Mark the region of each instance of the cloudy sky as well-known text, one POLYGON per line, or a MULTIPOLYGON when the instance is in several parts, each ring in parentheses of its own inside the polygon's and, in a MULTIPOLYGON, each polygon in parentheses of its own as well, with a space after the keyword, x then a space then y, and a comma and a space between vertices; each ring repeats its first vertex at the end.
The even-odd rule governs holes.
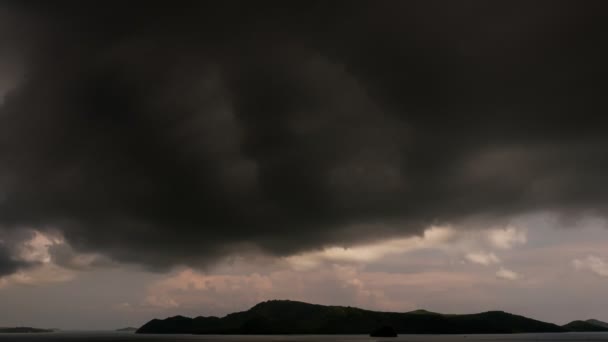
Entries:
POLYGON ((608 249, 608 195, 603 184, 608 173, 607 94, 606 5, 601 1, 293 1, 156 2, 80 1, 6 1, 0 4, 0 326, 24 325, 65 328, 94 329, 139 325, 152 318, 173 315, 221 315, 275 298, 396 311, 424 309, 449 313, 465 313, 499 309, 557 323, 589 318, 608 319, 608 249))

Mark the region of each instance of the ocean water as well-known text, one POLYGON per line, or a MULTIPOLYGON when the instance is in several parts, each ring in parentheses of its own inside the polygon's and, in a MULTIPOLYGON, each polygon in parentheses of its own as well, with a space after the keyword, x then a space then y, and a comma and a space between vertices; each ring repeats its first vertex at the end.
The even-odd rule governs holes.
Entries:
POLYGON ((411 342, 465 342, 469 341, 482 342, 498 341, 513 342, 554 341, 575 341, 579 342, 588 341, 608 341, 608 333, 573 333, 517 334, 503 335, 499 334, 489 335, 401 335, 396 338, 374 338, 364 335, 274 335, 270 336, 200 335, 140 335, 128 333, 104 332, 56 332, 58 333, 28 334, 0 334, 0 341, 35 342, 58 342, 62 341, 73 342, 83 342, 87 341, 100 342, 129 342, 133 341, 142 342, 154 342, 192 341, 210 342, 214 341, 223 342, 327 342, 374 342, 378 341, 411 342))

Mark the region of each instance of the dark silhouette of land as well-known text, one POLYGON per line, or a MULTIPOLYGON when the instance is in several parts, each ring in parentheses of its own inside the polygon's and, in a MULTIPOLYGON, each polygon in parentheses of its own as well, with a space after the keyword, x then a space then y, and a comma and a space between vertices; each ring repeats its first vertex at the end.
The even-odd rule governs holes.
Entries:
POLYGON ((370 333, 370 337, 397 337, 398 335, 392 327, 388 326, 384 326, 375 330, 370 333))
POLYGON ((56 331, 53 329, 43 329, 28 327, 0 327, 0 333, 48 333, 56 331))
POLYGON ((584 322, 586 322, 594 325, 597 326, 603 327, 608 329, 608 323, 599 320, 593 319, 589 319, 584 322))
POLYGON ((563 326, 565 328, 570 331, 577 332, 597 332, 608 331, 608 327, 601 324, 607 325, 606 323, 600 321, 594 320, 589 320, 585 321, 579 320, 575 320, 563 326))
POLYGON ((117 329, 114 331, 121 332, 134 332, 138 330, 138 328, 132 327, 127 327, 123 328, 117 329))
POLYGON ((180 316, 171 317, 163 320, 153 319, 138 329, 137 333, 160 334, 168 333, 185 334, 369 334, 383 327, 387 327, 399 334, 460 334, 561 332, 572 331, 568 328, 500 311, 492 311, 475 314, 449 315, 420 310, 403 313, 370 311, 352 307, 326 306, 286 300, 275 300, 260 303, 246 311, 234 313, 221 317, 201 317, 191 318, 180 316))

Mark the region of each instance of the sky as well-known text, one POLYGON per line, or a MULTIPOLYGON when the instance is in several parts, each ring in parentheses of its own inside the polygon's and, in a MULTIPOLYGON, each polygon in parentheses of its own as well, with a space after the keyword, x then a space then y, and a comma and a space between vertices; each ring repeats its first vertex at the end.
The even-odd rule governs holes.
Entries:
POLYGON ((601 1, 242 1, 203 2, 109 1, 0 1, 0 303, 0 326, 20 325, 69 329, 112 329, 173 315, 224 315, 269 299, 284 299, 394 311, 424 309, 451 314, 503 310, 557 323, 590 318, 608 320, 608 300, 603 294, 608 281, 608 197, 603 185, 608 170, 607 105, 605 100, 608 52, 604 43, 606 5, 601 1))

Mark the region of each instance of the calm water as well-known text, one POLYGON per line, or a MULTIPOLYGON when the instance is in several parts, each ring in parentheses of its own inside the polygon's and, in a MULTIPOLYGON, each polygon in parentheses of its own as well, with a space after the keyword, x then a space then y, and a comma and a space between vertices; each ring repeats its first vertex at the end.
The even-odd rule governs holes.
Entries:
POLYGON ((608 333, 576 333, 542 334, 489 335, 402 335, 397 338, 373 338, 362 335, 313 335, 273 336, 224 336, 204 335, 200 336, 184 335, 140 335, 124 333, 104 332, 64 332, 48 334, 0 334, 0 341, 34 342, 38 341, 43 342, 63 341, 74 342, 88 341, 105 342, 129 342, 133 341, 144 342, 148 341, 153 342, 192 341, 210 342, 214 341, 223 342, 333 342, 351 342, 388 341, 401 342, 410 341, 431 342, 435 341, 450 342, 460 342, 471 341, 482 342, 499 341, 516 342, 549 341, 608 341, 608 333))

